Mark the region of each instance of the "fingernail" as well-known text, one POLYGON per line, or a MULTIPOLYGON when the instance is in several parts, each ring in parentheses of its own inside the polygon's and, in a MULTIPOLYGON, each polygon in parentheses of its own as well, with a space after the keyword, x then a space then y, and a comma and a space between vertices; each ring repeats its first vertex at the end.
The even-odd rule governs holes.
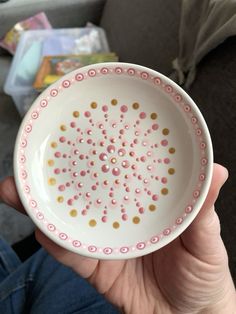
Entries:
POLYGON ((224 184, 226 182, 229 176, 229 172, 227 168, 223 166, 221 167, 224 169, 225 177, 224 184))

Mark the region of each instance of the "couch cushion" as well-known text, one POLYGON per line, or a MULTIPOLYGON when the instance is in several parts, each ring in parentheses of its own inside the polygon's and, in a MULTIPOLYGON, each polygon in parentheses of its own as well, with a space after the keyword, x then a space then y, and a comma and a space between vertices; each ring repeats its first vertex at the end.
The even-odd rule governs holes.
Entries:
POLYGON ((171 71, 172 65, 172 60, 176 58, 178 51, 178 33, 180 13, 180 0, 168 0, 164 1, 160 0, 131 0, 133 1, 121 0, 117 1, 113 0, 107 0, 101 21, 101 25, 106 30, 111 49, 119 55, 121 61, 141 64, 150 67, 168 75, 171 71))
POLYGON ((235 231, 236 219, 236 214, 235 210, 236 204, 235 192, 236 182, 236 94, 236 36, 228 39, 205 57, 199 64, 196 79, 188 92, 198 105, 206 119, 211 134, 214 150, 215 161, 224 165, 229 169, 230 177, 219 198, 216 207, 221 220, 222 236, 228 250, 230 265, 233 276, 236 284, 236 235, 235 231))
POLYGON ((3 86, 7 77, 8 73, 11 63, 12 59, 11 57, 6 55, 7 56, 0 56, 0 95, 3 91, 3 86))

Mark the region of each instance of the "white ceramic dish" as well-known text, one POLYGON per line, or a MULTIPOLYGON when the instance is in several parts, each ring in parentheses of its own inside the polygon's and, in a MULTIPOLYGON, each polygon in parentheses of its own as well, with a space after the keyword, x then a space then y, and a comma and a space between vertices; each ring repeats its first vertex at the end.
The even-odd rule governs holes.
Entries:
POLYGON ((156 250, 167 244, 181 234, 197 215, 205 199, 211 182, 213 161, 212 145, 206 124, 198 108, 187 94, 173 82, 161 74, 147 68, 136 65, 123 63, 105 63, 82 68, 67 75, 42 93, 32 106, 23 121, 16 141, 14 162, 16 183, 21 200, 29 215, 38 227, 50 238, 58 244, 70 250, 86 256, 105 259, 122 259, 140 256, 156 250))

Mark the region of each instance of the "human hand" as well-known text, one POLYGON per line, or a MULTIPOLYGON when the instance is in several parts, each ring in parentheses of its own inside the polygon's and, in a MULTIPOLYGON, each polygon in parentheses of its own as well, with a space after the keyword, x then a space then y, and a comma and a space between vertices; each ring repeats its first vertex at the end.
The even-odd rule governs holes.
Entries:
MULTIPOLYGON (((72 269, 86 279, 111 302, 117 306, 126 313, 162 313, 166 314, 171 313, 195 313, 232 314, 236 313, 236 301, 235 290, 229 270, 227 254, 220 235, 220 225, 218 217, 214 209, 214 205, 221 187, 227 179, 228 173, 221 165, 215 165, 211 187, 206 200, 200 212, 196 218, 183 234, 168 245, 153 253, 136 259, 116 261, 107 261, 92 259, 70 252, 54 243, 38 230, 36 232, 36 238, 49 253, 59 261, 72 269)), ((13 178, 8 178, 0 184, 0 199, 19 210, 24 211, 17 194, 13 178)))

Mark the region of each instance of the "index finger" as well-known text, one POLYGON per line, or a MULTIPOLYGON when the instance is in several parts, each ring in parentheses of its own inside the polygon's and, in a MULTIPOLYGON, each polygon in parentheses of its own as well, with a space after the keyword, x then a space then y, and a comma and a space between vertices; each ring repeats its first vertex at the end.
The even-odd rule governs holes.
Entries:
POLYGON ((0 200, 5 203, 11 207, 15 208, 18 211, 26 215, 27 215, 23 206, 18 195, 18 193, 16 187, 15 182, 13 177, 7 177, 1 182, 0 183, 0 200))

